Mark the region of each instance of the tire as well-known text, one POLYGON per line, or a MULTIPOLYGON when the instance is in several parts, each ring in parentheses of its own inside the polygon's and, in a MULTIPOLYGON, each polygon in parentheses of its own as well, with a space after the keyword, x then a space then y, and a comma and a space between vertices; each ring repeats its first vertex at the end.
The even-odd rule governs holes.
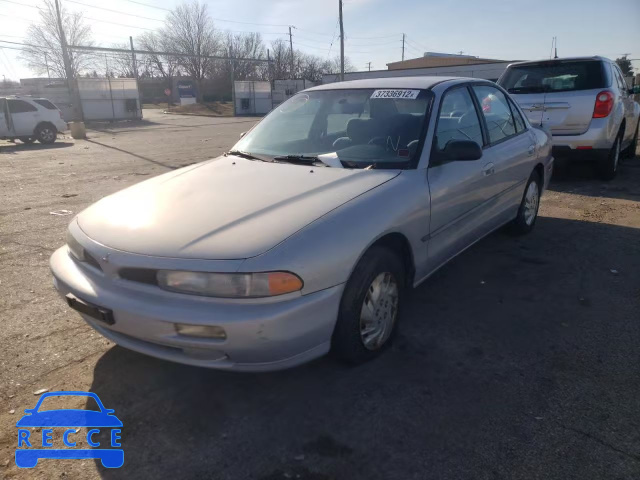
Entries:
POLYGON ((542 180, 538 172, 534 171, 531 175, 526 185, 516 218, 509 223, 509 230, 516 235, 522 235, 530 233, 534 228, 537 218, 539 207, 542 188, 542 180))
POLYGON ((630 145, 622 152, 622 157, 626 159, 632 159, 635 157, 638 144, 638 138, 640 127, 640 118, 635 131, 635 134, 630 145))
POLYGON ((607 181, 612 180, 616 176, 618 169, 621 150, 620 151, 622 136, 621 131, 616 138, 612 147, 606 159, 599 163, 598 172, 601 179, 607 181))
POLYGON ((19 140, 21 140, 22 143, 26 144, 30 144, 34 143, 35 139, 34 137, 20 137, 19 140))
POLYGON ((35 135, 38 141, 43 144, 51 144, 55 142, 57 135, 57 130, 52 124, 48 123, 42 123, 36 128, 35 135))
POLYGON ((365 253, 358 263, 346 285, 340 304, 337 322, 332 337, 332 353, 340 359, 352 364, 360 364, 379 356, 390 344, 395 334, 404 298, 405 272, 402 260, 388 248, 374 246, 365 253), (376 290, 383 295, 375 295, 376 290))

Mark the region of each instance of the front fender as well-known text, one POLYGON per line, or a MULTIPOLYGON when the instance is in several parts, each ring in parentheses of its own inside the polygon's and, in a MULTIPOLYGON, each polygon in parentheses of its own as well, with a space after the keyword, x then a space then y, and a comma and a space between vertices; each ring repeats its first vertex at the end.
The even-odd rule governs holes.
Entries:
POLYGON ((426 170, 406 170, 392 180, 354 199, 313 222, 279 245, 261 255, 248 259, 241 265, 240 270, 246 272, 284 270, 294 272, 302 278, 304 283, 302 293, 307 294, 346 282, 358 261, 370 245, 386 234, 396 232, 405 236, 409 242, 416 266, 425 263, 427 254, 426 244, 421 240, 428 235, 429 224, 430 200, 426 170))

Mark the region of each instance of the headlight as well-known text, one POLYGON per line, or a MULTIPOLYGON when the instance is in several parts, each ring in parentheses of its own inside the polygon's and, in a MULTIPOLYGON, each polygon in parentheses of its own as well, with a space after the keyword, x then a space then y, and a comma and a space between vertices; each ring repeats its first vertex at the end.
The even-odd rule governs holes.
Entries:
POLYGON ((287 272, 241 273, 215 273, 160 270, 157 274, 158 285, 162 288, 173 291, 190 294, 229 298, 266 297, 280 295, 301 290, 303 285, 302 280, 294 274, 287 272))
POLYGON ((73 237, 69 231, 67 231, 66 239, 67 245, 72 256, 74 256, 77 260, 81 261, 85 261, 84 249, 80 243, 73 237))

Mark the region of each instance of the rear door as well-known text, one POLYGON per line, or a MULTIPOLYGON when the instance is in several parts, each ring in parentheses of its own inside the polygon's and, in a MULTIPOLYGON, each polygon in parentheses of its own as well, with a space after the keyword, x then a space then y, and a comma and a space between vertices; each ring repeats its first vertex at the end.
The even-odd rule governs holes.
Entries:
POLYGON ((36 107, 28 102, 18 99, 7 99, 8 107, 14 129, 14 133, 17 137, 24 136, 33 136, 35 127, 37 124, 40 116, 36 107))
POLYGON ((488 214, 487 228, 492 230, 495 226, 494 222, 500 223, 508 212, 512 211, 515 217, 515 209, 519 204, 524 184, 530 175, 532 168, 532 161, 535 156, 535 144, 520 114, 510 102, 504 92, 491 85, 477 85, 472 87, 475 96, 481 106, 488 137, 488 143, 483 150, 483 157, 490 166, 490 175, 487 176, 488 202, 486 210, 488 214))
POLYGON ((580 135, 587 131, 591 122, 596 97, 599 92, 611 85, 611 79, 603 62, 599 60, 581 60, 554 60, 514 65, 507 70, 499 82, 520 105, 532 124, 548 126, 553 135, 580 135))

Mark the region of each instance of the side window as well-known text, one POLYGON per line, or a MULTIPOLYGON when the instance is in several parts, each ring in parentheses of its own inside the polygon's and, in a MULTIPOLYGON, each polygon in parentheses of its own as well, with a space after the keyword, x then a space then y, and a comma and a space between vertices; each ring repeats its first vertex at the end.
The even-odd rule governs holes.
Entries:
POLYGON ((9 99, 8 101, 9 111, 12 113, 21 113, 28 112, 37 111, 37 108, 27 102, 21 100, 9 99))
POLYGON ((620 88, 623 95, 627 93, 627 86, 623 76, 621 72, 618 67, 614 68, 615 75, 617 79, 619 87, 620 88))
POLYGON ((473 91, 482 107, 482 113, 485 119, 487 125, 490 143, 495 143, 516 134, 515 122, 505 96, 500 90, 490 86, 473 86, 473 91))
POLYGON ((520 113, 515 104, 511 98, 509 98, 509 103, 511 107, 512 113, 514 117, 515 125, 517 133, 519 133, 525 130, 526 129, 526 125, 520 113))
POLYGON ((448 91, 442 100, 436 131, 437 148, 442 151, 450 140, 473 140, 481 146, 483 145, 482 132, 477 111, 467 88, 461 87, 448 91))
POLYGON ((49 110, 57 110, 57 108, 54 104, 49 101, 45 99, 34 99, 33 101, 49 110))

